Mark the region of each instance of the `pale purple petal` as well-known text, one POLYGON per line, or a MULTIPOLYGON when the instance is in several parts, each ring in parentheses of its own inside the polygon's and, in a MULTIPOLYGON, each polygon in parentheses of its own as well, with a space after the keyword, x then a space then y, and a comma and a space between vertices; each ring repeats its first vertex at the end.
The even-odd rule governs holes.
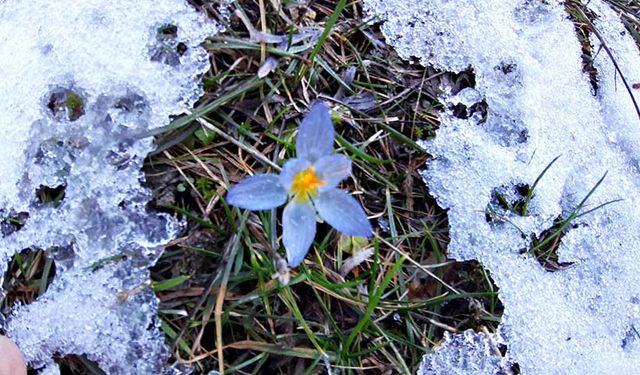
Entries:
POLYGON ((244 179, 230 189, 227 194, 226 199, 228 204, 237 207, 256 211, 259 210, 265 210, 277 207, 285 203, 287 198, 287 192, 279 182, 279 176, 272 174, 258 174, 244 179))
POLYGON ((318 178, 324 180, 325 184, 319 187, 320 192, 326 191, 335 188, 343 180, 351 174, 352 164, 350 160, 345 155, 333 154, 335 155, 324 156, 318 160, 313 165, 318 178))
POLYGON ((296 267, 302 262, 314 240, 316 232, 316 213, 312 204, 309 200, 301 202, 294 199, 289 202, 285 208, 283 214, 283 242, 286 252, 289 266, 296 267))
POLYGON ((300 125, 296 141, 296 149, 298 157, 314 162, 323 156, 330 155, 333 151, 333 145, 335 133, 332 121, 327 107, 324 103, 318 102, 313 106, 300 125))
POLYGON ((292 185, 293 179, 297 173, 302 171, 310 167, 311 163, 306 160, 298 158, 289 159, 284 165, 280 174, 279 180, 281 185, 283 186, 285 190, 289 191, 292 185))
POLYGON ((314 199, 314 203, 320 217, 336 229, 341 232, 348 235, 366 237, 371 236, 373 232, 371 225, 363 209, 360 204, 356 199, 346 192, 338 189, 332 189, 321 193, 314 199))

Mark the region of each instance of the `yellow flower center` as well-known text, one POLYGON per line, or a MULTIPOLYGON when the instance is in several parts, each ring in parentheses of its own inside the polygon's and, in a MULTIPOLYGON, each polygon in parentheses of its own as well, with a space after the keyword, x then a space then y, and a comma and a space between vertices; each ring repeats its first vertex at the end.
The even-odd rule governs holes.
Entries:
POLYGON ((314 170, 312 166, 308 168, 299 172, 294 176, 291 188, 291 192, 297 200, 306 200, 313 196, 317 195, 319 186, 325 185, 326 182, 318 177, 314 170))

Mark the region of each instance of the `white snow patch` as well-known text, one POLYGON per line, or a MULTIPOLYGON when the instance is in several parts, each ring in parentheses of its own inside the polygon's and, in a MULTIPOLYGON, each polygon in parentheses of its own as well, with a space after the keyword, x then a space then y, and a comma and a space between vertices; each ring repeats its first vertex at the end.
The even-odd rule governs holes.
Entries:
POLYGON ((208 55, 199 45, 208 36, 222 30, 182 0, 103 1, 99 0, 13 0, 0 2, 0 122, 0 271, 3 275, 12 256, 23 249, 42 248, 55 260, 57 276, 45 294, 29 305, 13 307, 3 327, 22 349, 30 365, 48 374, 59 373, 52 355, 85 354, 109 374, 170 374, 178 371, 165 366, 169 354, 156 317, 157 301, 150 287, 147 268, 162 254, 162 245, 175 236, 180 225, 166 215, 146 211, 151 192, 141 186, 144 177, 140 170, 145 156, 154 148, 149 132, 168 123, 170 116, 187 110, 202 93, 199 77, 209 68, 208 55), (43 186, 52 188, 64 186, 64 197, 58 205, 38 202, 35 192, 43 186), (22 229, 13 221, 21 212, 29 214, 22 229))
POLYGON ((468 330, 460 334, 452 335, 446 331, 443 343, 430 354, 425 356, 417 375, 465 375, 471 373, 475 375, 493 375, 498 373, 505 374, 510 374, 510 365, 501 355, 499 349, 499 339, 495 334, 477 333, 472 330, 468 330))
MULTIPOLYGON (((630 97, 606 52, 600 50, 595 59, 599 87, 595 96, 582 66, 580 45, 562 2, 521 0, 422 0, 414 1, 364 0, 370 12, 384 20, 382 29, 388 41, 406 58, 417 57, 422 64, 453 72, 472 69, 477 82, 475 88, 489 107, 485 122, 476 117, 456 118, 451 111, 443 111, 437 136, 423 144, 432 156, 423 178, 441 206, 449 210, 451 233, 449 256, 460 261, 477 259, 489 270, 498 286, 505 309, 499 332, 508 346, 507 360, 518 363, 523 374, 630 374, 640 369, 640 346, 638 342, 640 262, 640 204, 639 189, 640 121, 630 97), (520 251, 531 246, 532 239, 551 227, 557 218, 566 218, 607 171, 606 179, 588 200, 583 212, 614 199, 624 199, 576 219, 564 234, 559 248, 560 262, 574 262, 573 266, 548 273, 531 254, 520 251), (518 183, 531 185, 548 164, 560 155, 536 188, 526 217, 504 210, 498 220, 486 221, 487 210, 495 205, 494 191, 501 191, 511 198, 518 183)), ((628 82, 640 82, 639 50, 616 14, 601 0, 590 0, 588 7, 598 15, 595 25, 610 48, 628 82)), ((450 93, 441 98, 446 106, 469 100, 450 93)), ((465 373, 453 362, 457 373, 475 374, 472 362, 465 373)), ((599 51, 600 41, 592 37, 593 51, 599 51)), ((636 101, 640 100, 640 92, 634 91, 636 101)))

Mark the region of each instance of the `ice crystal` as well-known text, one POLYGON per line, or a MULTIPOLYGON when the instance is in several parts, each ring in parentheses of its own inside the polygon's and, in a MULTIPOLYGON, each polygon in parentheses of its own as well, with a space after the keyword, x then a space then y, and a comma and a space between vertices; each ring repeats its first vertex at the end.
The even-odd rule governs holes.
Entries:
POLYGON ((444 87, 441 125, 435 138, 423 143, 432 157, 423 176, 440 205, 448 210, 451 235, 448 256, 460 260, 478 259, 492 273, 505 308, 499 331, 508 346, 506 358, 518 363, 523 374, 635 373, 640 365, 640 348, 637 336, 640 265, 640 231, 640 176, 639 172, 640 124, 632 99, 640 100, 638 91, 627 92, 621 77, 630 83, 640 81, 640 61, 637 47, 615 12, 601 0, 585 1, 586 10, 597 14, 594 24, 613 55, 600 51, 601 41, 591 34, 595 78, 584 72, 581 47, 563 1, 421 0, 417 2, 365 0, 370 12, 384 20, 382 29, 388 41, 406 58, 417 57, 422 64, 453 72, 472 71, 475 76, 475 91, 457 92, 455 87, 444 87), (530 251, 534 239, 546 235, 561 220, 568 218, 588 195, 584 212, 608 202, 621 199, 573 220, 559 236, 558 262, 571 265, 553 270, 545 269, 530 251), (559 156, 537 184, 524 215, 513 210, 493 211, 497 193, 516 203, 552 161, 559 156), (458 105, 472 105, 484 101, 487 116, 457 115, 453 109, 458 105), (592 195, 588 194, 607 171, 606 177, 592 195), (616 71, 611 59, 618 61, 621 71, 616 71))
POLYGON ((199 46, 206 36, 216 33, 220 28, 181 0, 104 1, 96 0, 16 0, 0 3, 0 114, 0 176, 0 270, 3 274, 12 256, 23 249, 45 249, 56 265, 56 277, 45 293, 29 305, 18 305, 6 314, 5 332, 21 347, 30 365, 47 373, 58 373, 52 355, 84 354, 109 374, 149 374, 174 373, 164 365, 169 354, 156 317, 157 301, 150 287, 148 269, 162 253, 162 246, 177 233, 178 224, 166 215, 147 211, 150 191, 143 187, 142 161, 154 146, 149 134, 154 129, 167 124, 170 116, 183 112, 201 95, 200 76, 209 66, 207 53, 199 46))
POLYGON ((425 356, 417 375, 465 375, 469 374, 480 375, 511 374, 510 366, 500 354, 498 345, 499 341, 496 335, 489 335, 481 332, 477 333, 472 330, 468 330, 463 333, 454 335, 445 332, 444 343, 439 346, 429 355, 425 356))

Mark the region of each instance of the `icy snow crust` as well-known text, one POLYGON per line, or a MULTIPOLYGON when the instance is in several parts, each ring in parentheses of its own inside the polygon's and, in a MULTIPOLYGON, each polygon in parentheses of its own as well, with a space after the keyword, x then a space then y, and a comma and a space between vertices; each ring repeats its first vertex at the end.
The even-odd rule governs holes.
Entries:
POLYGON ((472 330, 467 330, 462 334, 452 335, 445 331, 444 342, 433 351, 435 352, 425 356, 418 375, 440 375, 445 373, 448 375, 465 375, 469 374, 480 375, 509 374, 510 369, 509 365, 500 355, 498 347, 498 338, 494 335, 481 332, 477 333, 472 330), (446 372, 442 371, 446 368, 446 372))
MULTIPOLYGON (((470 113, 467 119, 456 118, 450 109, 441 114, 442 125, 434 139, 423 143, 432 156, 423 178, 441 206, 448 209, 451 232, 449 255, 458 260, 478 259, 489 270, 498 286, 505 309, 499 333, 508 345, 507 360, 517 362, 524 374, 632 374, 640 367, 640 346, 637 332, 640 321, 640 254, 638 247, 640 240, 640 176, 639 171, 640 123, 630 97, 605 50, 598 53, 594 63, 597 70, 598 88, 594 97, 588 76, 582 71, 581 50, 573 26, 560 2, 520 0, 421 0, 413 1, 365 0, 370 12, 384 20, 383 33, 404 58, 417 57, 421 63, 456 73, 471 68, 475 72, 477 93, 467 92, 461 97, 446 86, 442 101, 447 106, 484 100, 489 107, 485 122, 480 113, 470 113), (563 237, 559 249, 560 261, 575 264, 552 273, 545 270, 531 254, 521 254, 521 249, 530 248, 532 236, 551 228, 556 218, 566 218, 607 171, 606 179, 589 199, 583 211, 616 199, 624 199, 576 219, 563 237), (526 217, 504 210, 488 222, 486 212, 495 206, 491 196, 495 189, 514 199, 517 184, 531 184, 555 157, 560 156, 537 185, 526 217)), ((629 82, 640 82, 640 61, 638 49, 613 10, 600 0, 590 0, 588 7, 599 16, 595 23, 629 82)), ((469 368, 461 372, 457 364, 440 362, 434 373, 472 373, 478 351, 472 342, 458 353, 469 357, 469 368)), ((592 39, 594 53, 600 49, 600 41, 592 39)))
POLYGON ((161 254, 163 245, 177 233, 179 225, 166 215, 150 212, 145 208, 151 193, 140 185, 144 178, 140 170, 144 158, 154 146, 149 131, 169 123, 169 116, 183 112, 201 95, 200 76, 209 66, 207 54, 199 45, 205 37, 219 31, 219 27, 208 21, 182 0, 103 1, 99 0, 14 0, 0 3, 0 122, 0 272, 4 273, 12 256, 23 249, 45 248, 56 264, 56 277, 45 294, 29 305, 16 306, 6 317, 5 331, 22 349, 31 366, 49 374, 58 373, 52 355, 85 354, 109 374, 151 374, 174 373, 164 365, 169 354, 156 317, 157 301, 150 287, 148 269, 161 254), (59 204, 38 202, 36 191, 44 187, 64 187, 64 197, 59 204), (29 214, 21 229, 12 218, 23 218, 29 214))

